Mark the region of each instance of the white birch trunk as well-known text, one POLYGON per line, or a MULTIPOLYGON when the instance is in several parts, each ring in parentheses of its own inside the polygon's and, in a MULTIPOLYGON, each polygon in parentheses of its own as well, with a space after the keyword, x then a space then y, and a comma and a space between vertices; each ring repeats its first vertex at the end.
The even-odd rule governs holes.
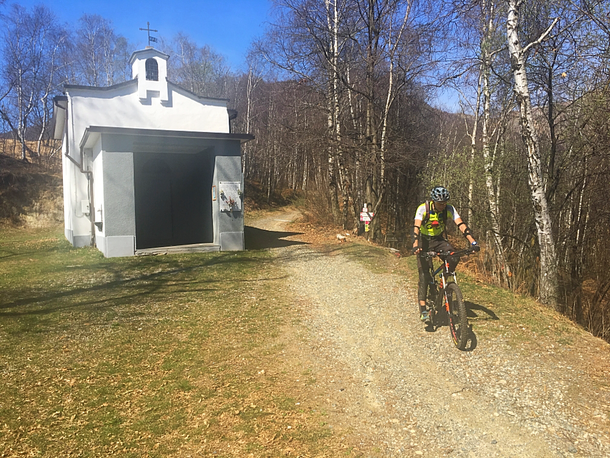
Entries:
MULTIPOLYGON (((362 190, 363 188, 361 168, 361 151, 357 148, 354 154, 355 154, 355 167, 353 175, 352 190, 355 190, 355 195, 352 193, 354 212, 354 227, 358 228, 360 225, 359 216, 360 206, 363 202, 362 190)), ((354 131, 361 133, 360 124, 357 120, 354 106, 354 102, 352 94, 353 90, 348 90, 347 93, 350 116, 354 131)), ((347 61, 346 78, 348 84, 348 88, 352 87, 350 72, 350 63, 347 61)))
MULTIPOLYGON (((246 114, 245 118, 246 125, 245 129, 246 133, 250 133, 251 127, 252 112, 253 96, 253 92, 256 84, 254 81, 253 71, 251 67, 248 72, 246 91, 246 114)), ((242 162, 242 173, 245 177, 249 165, 250 147, 248 142, 243 145, 244 150, 242 162)))
POLYGON ((527 152, 528 174, 528 179, 532 200, 540 252, 540 266, 539 295, 540 302, 558 308, 558 286, 556 253, 548 204, 546 197, 539 144, 532 113, 527 74, 525 65, 527 48, 522 47, 519 38, 519 15, 523 0, 508 0, 507 40, 514 80, 514 90, 520 111, 521 131, 527 152))
POLYGON ((491 100, 490 77, 493 56, 490 48, 495 29, 494 18, 494 2, 483 1, 483 17, 488 16, 484 28, 484 35, 481 50, 481 88, 483 99, 482 142, 482 148, 485 167, 485 180, 491 219, 491 229, 490 234, 493 245, 493 265, 494 273, 504 285, 510 286, 509 279, 509 267, 506 261, 500 234, 498 195, 496 191, 493 174, 495 155, 491 151, 489 130, 491 109, 490 104, 491 100))
POLYGON ((332 40, 330 44, 331 48, 331 59, 329 72, 328 91, 327 97, 328 109, 327 123, 328 131, 332 140, 328 148, 328 158, 329 184, 331 195, 331 209, 335 222, 338 222, 341 218, 338 200, 339 182, 341 178, 340 161, 337 152, 339 145, 337 136, 340 130, 338 115, 339 106, 338 101, 338 85, 337 62, 338 60, 337 5, 335 0, 332 6, 330 0, 325 0, 327 20, 327 26, 331 36, 332 40))

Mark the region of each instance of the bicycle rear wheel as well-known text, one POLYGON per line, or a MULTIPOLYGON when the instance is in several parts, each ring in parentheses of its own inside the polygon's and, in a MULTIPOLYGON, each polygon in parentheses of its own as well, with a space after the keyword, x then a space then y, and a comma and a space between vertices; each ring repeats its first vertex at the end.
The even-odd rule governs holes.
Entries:
POLYGON ((448 303, 449 326, 453 341, 457 348, 461 350, 465 349, 469 336, 470 330, 468 320, 466 307, 464 303, 461 291, 455 282, 447 285, 445 292, 445 297, 448 303))

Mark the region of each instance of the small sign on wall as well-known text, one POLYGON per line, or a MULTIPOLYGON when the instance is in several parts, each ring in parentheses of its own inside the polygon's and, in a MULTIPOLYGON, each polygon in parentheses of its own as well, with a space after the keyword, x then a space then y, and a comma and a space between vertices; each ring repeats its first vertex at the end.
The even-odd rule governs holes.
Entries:
POLYGON ((228 212, 235 211, 242 211, 242 199, 241 182, 221 182, 219 184, 219 197, 220 211, 224 211, 228 212))

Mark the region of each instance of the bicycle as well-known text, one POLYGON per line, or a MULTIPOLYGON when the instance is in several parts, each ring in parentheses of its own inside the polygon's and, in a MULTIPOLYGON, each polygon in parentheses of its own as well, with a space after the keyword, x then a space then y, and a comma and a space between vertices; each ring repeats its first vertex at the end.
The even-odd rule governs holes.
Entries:
POLYGON ((466 307, 464 303, 462 293, 457 283, 456 272, 449 274, 447 257, 460 257, 474 254, 475 250, 471 248, 458 251, 432 251, 421 253, 421 257, 428 260, 438 256, 442 260, 442 265, 435 269, 432 262, 426 262, 431 280, 426 303, 426 308, 429 314, 428 324, 434 330, 441 326, 443 318, 447 318, 453 342, 460 351, 465 349, 470 336, 470 328, 468 320, 466 307))

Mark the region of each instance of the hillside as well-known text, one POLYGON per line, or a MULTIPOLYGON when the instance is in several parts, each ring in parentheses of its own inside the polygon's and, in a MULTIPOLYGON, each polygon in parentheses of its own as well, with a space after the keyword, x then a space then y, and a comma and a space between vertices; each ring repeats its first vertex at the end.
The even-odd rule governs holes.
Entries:
POLYGON ((63 219, 62 186, 61 172, 50 170, 37 164, 25 163, 12 157, 0 154, 0 225, 35 227, 41 227, 59 224, 63 219))

